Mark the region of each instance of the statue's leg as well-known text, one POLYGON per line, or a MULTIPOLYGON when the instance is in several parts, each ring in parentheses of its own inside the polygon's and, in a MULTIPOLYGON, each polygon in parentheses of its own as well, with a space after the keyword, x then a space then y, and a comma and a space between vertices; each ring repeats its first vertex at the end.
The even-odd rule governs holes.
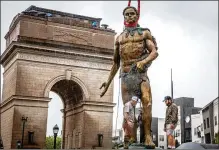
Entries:
POLYGON ((145 139, 144 134, 144 126, 142 125, 140 125, 140 143, 144 143, 144 137, 145 139), (142 126, 143 126, 143 127, 142 128, 142 126))
POLYGON ((141 83, 142 100, 143 110, 143 119, 144 125, 145 141, 145 145, 151 148, 155 148, 155 144, 153 142, 151 135, 151 130, 152 114, 152 97, 151 90, 149 82, 149 80, 146 80, 141 83))
POLYGON ((126 122, 123 126, 124 132, 124 149, 128 149, 130 137, 129 135, 131 135, 127 132, 129 132, 128 129, 127 124, 126 122))
POLYGON ((130 100, 130 96, 129 96, 127 87, 125 82, 122 80, 121 83, 121 91, 123 103, 123 105, 129 101, 130 100))
MULTIPOLYGON (((126 86, 126 84, 122 79, 121 84, 121 91, 123 103, 124 104, 131 100, 131 96, 129 95, 128 90, 126 86)), ((137 139, 137 127, 135 123, 132 128, 130 133, 128 132, 125 133, 124 138, 125 139, 126 139, 124 142, 126 141, 127 143, 127 139, 129 141, 134 140, 136 143, 137 139)))

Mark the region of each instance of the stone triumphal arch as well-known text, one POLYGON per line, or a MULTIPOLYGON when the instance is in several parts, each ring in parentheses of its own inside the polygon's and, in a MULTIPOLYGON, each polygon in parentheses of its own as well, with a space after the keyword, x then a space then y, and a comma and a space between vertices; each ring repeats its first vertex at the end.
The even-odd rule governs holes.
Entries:
POLYGON ((100 85, 108 76, 111 65, 114 45, 114 37, 116 33, 105 26, 100 27, 101 18, 95 18, 60 12, 58 11, 41 8, 34 6, 30 6, 27 10, 15 16, 10 25, 9 30, 5 37, 6 41, 6 48, 1 57, 1 63, 4 68, 3 79, 3 91, 1 105, 1 135, 3 142, 5 148, 16 148, 16 142, 22 138, 22 116, 28 117, 25 127, 24 134, 24 146, 28 147, 34 146, 38 148, 44 148, 45 144, 47 122, 48 104, 50 101, 49 92, 54 91, 62 98, 64 105, 63 115, 62 144, 62 148, 90 148, 98 146, 98 138, 97 134, 103 134, 103 148, 107 148, 111 146, 113 108, 115 104, 113 104, 112 85, 110 87, 106 95, 100 99, 100 85), (33 141, 28 138, 28 132, 34 132, 33 141), (97 26, 92 26, 92 22, 96 22, 97 26))

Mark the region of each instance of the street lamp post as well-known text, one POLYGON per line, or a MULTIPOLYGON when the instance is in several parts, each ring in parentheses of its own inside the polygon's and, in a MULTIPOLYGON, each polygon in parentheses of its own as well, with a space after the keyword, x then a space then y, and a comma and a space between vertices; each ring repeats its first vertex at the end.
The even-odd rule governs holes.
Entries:
POLYGON ((17 141, 17 149, 20 149, 21 147, 21 142, 19 141, 17 141))
POLYGON ((54 149, 56 149, 56 140, 59 129, 59 126, 58 128, 57 124, 53 127, 54 139, 54 149))
POLYGON ((23 115, 21 119, 23 123, 22 136, 21 148, 23 148, 23 146, 24 144, 23 145, 24 141, 23 143, 24 137, 24 133, 25 123, 27 122, 27 118, 29 117, 25 117, 23 115))

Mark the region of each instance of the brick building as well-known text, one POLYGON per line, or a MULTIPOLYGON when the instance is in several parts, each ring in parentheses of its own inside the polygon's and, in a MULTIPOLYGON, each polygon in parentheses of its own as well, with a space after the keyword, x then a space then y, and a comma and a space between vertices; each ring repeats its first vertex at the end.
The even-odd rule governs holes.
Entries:
POLYGON ((100 84, 107 79, 112 64, 112 60, 114 45, 114 37, 116 34, 113 30, 106 28, 101 28, 100 23, 101 19, 84 16, 31 6, 26 10, 16 15, 12 21, 8 32, 5 37, 6 41, 6 48, 1 57, 1 63, 4 68, 1 108, 1 134, 5 149, 14 149, 18 140, 21 140, 22 132, 22 126, 21 117, 28 117, 25 128, 24 135, 24 148, 45 148, 45 143, 47 122, 48 102, 50 101, 49 94, 50 91, 56 92, 62 99, 64 103, 62 138, 62 148, 70 149, 73 148, 87 148, 98 147, 98 141, 97 134, 103 134, 103 148, 111 148, 112 134, 112 119, 114 103, 113 104, 112 84, 103 98, 100 98, 101 89, 99 90, 100 84), (34 131, 34 144, 31 145, 28 141, 28 131, 34 131), (96 22, 94 28, 92 22, 96 22))

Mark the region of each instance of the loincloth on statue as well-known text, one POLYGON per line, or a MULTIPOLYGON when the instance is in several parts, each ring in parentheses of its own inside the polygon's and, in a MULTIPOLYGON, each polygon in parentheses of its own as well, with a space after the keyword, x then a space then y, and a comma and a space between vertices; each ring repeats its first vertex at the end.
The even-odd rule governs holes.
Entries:
POLYGON ((128 95, 128 99, 131 99, 132 96, 138 96, 136 97, 141 98, 142 93, 141 92, 141 83, 144 81, 148 81, 149 83, 149 78, 148 78, 146 70, 148 69, 148 67, 146 64, 144 70, 141 72, 138 71, 137 68, 136 64, 133 64, 130 69, 129 72, 125 73, 127 72, 122 72, 120 75, 120 77, 123 83, 125 83, 126 88, 127 88, 128 95))

